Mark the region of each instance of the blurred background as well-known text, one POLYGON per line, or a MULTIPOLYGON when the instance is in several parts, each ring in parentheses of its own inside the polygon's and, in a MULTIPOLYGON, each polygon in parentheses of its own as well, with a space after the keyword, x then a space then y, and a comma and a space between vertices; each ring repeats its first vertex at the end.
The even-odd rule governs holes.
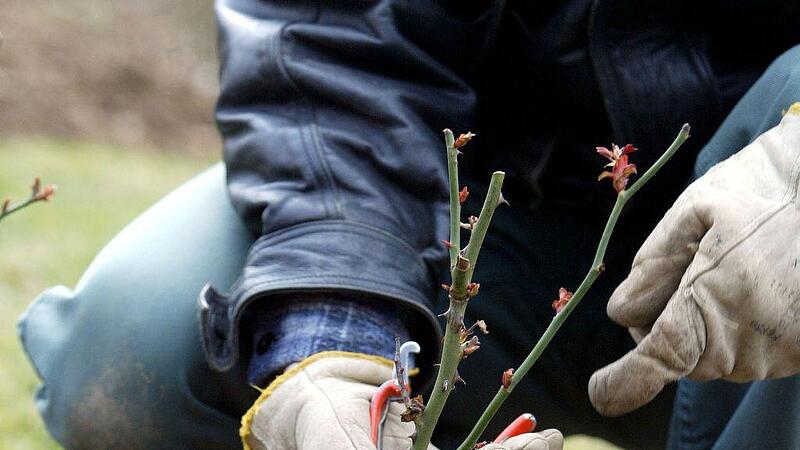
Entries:
MULTIPOLYGON (((54 449, 59 448, 48 436, 34 408, 33 395, 38 382, 21 349, 16 336, 16 319, 34 297, 47 287, 59 284, 73 286, 93 257, 113 235, 160 197, 220 158, 220 144, 212 115, 217 89, 217 73, 212 1, 166 0, 73 1, 3 0, 0 27, 4 39, 0 48, 0 198, 26 199, 32 179, 39 175, 44 183, 59 184, 54 200, 37 204, 0 222, 0 449, 54 449)), ((585 437, 570 438, 567 448, 611 448, 585 437)))
POLYGON ((220 146, 212 115, 217 86, 214 26, 211 1, 167 0, 110 1, 78 0, 63 2, 40 0, 3 0, 0 25, 3 41, 0 50, 0 199, 22 200, 28 196, 32 179, 39 175, 44 183, 58 183, 58 191, 52 202, 36 204, 0 222, 0 449, 38 450, 59 448, 48 436, 34 408, 33 394, 38 382, 17 341, 15 323, 18 316, 39 292, 56 283, 73 286, 93 257, 112 236, 156 200, 219 158, 220 146))
POLYGON ((78 0, 67 2, 40 0, 4 0, 0 26, 4 39, 0 54, 0 133, 3 137, 41 135, 101 142, 138 150, 189 152, 193 154, 217 154, 218 138, 212 123, 212 109, 216 91, 215 37, 211 1, 166 0, 114 1, 78 0))

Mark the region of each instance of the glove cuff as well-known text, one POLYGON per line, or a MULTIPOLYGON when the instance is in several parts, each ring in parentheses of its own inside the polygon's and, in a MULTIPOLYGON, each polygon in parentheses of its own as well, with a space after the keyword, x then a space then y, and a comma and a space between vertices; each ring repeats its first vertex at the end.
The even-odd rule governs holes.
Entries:
POLYGON ((272 394, 277 389, 283 384, 312 364, 321 360, 331 358, 346 358, 372 362, 389 368, 393 368, 393 361, 379 356, 342 351, 323 351, 315 354, 301 361, 296 365, 274 379, 265 389, 261 390, 257 386, 252 386, 260 390, 260 394, 253 404, 242 417, 241 421, 241 425, 239 433, 241 438, 244 450, 252 450, 247 439, 250 435, 250 430, 255 416, 258 412, 261 406, 272 394))

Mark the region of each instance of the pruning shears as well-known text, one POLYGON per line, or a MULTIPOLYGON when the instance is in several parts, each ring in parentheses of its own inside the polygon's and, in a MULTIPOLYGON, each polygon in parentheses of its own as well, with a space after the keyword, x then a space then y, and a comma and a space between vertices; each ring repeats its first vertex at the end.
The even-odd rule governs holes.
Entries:
MULTIPOLYGON (((370 405, 370 425, 371 439, 377 450, 382 450, 383 430, 388 414, 389 406, 392 401, 402 401, 402 395, 401 382, 407 391, 410 391, 409 378, 409 373, 414 367, 414 355, 421 351, 419 344, 413 341, 407 341, 400 346, 397 362, 402 370, 394 367, 392 378, 382 384, 371 400, 370 405), (397 374, 402 373, 402 380, 398 380, 397 374)), ((510 438, 522 434, 531 432, 536 429, 537 423, 535 417, 529 413, 524 413, 518 417, 510 424, 494 439, 493 443, 501 443, 510 438)))
POLYGON ((401 382, 407 391, 410 391, 409 373, 414 367, 414 354, 419 353, 421 349, 418 343, 414 341, 407 341, 399 347, 397 364, 399 362, 401 370, 394 366, 392 378, 383 383, 373 397, 370 404, 370 428, 372 441, 378 450, 382 450, 383 430, 388 413, 390 402, 402 400, 401 382), (397 379, 397 373, 402 373, 402 380, 397 379))
POLYGON ((495 439, 492 443, 502 443, 508 439, 515 436, 534 431, 537 425, 536 418, 530 413, 524 413, 519 416, 506 427, 495 439))

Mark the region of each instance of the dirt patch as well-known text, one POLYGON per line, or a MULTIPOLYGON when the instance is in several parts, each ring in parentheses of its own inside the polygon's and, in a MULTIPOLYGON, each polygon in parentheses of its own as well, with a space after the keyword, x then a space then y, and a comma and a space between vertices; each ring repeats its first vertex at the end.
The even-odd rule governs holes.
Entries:
POLYGON ((123 0, 119 1, 77 0, 69 2, 54 2, 46 0, 4 0, 0 21, 3 43, 0 49, 0 136, 41 134, 94 139, 130 147, 167 149, 202 153, 219 152, 219 140, 213 124, 213 106, 217 91, 217 70, 212 1, 194 2, 187 0, 123 0))

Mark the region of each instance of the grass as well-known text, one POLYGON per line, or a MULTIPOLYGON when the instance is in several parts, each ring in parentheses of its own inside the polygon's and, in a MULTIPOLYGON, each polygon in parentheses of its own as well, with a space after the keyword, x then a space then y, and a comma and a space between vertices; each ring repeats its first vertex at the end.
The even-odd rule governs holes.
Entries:
MULTIPOLYGON (((212 163, 212 159, 180 154, 162 154, 154 152, 136 152, 81 142, 73 142, 43 138, 8 139, 0 143, 0 198, 24 199, 28 194, 28 187, 35 176, 40 176, 44 184, 55 183, 60 187, 50 203, 38 203, 0 222, 0 450, 58 449, 58 445, 49 438, 35 410, 32 398, 38 382, 17 340, 15 324, 17 318, 35 296, 47 287, 58 284, 73 286, 95 255, 113 235, 156 200, 212 163)), ((567 439, 565 448, 573 450, 609 450, 617 448, 591 438, 575 435, 567 439)))

